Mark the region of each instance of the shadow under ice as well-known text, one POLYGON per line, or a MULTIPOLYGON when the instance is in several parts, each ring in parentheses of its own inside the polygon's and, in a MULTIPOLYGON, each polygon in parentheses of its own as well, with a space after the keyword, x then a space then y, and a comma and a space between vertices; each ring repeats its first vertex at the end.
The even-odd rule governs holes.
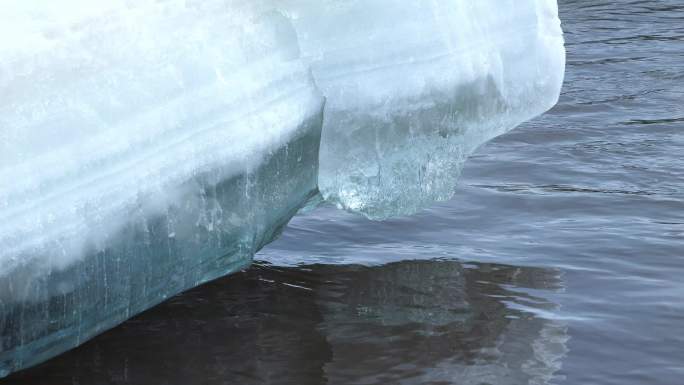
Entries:
POLYGON ((103 383, 126 384, 197 384, 268 383, 312 384, 334 383, 375 384, 419 383, 424 384, 545 384, 558 375, 568 339, 565 326, 560 321, 545 319, 541 314, 558 306, 541 296, 562 288, 561 276, 558 270, 490 264, 465 263, 449 260, 399 261, 375 267, 352 265, 314 265, 294 267, 279 267, 261 263, 246 271, 218 280, 175 297, 72 351, 39 366, 6 378, 8 384, 90 384, 103 383))

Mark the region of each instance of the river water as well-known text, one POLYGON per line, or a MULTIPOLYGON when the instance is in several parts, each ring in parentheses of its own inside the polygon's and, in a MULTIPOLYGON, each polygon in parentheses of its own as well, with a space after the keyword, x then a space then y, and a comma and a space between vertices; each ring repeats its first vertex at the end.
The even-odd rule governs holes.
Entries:
POLYGON ((684 2, 680 0, 561 0, 560 10, 566 34, 568 57, 566 80, 561 100, 553 110, 482 147, 469 161, 454 198, 412 217, 374 222, 324 206, 295 218, 280 239, 261 252, 254 268, 182 294, 58 358, 4 380, 3 384, 391 384, 684 384, 684 2))

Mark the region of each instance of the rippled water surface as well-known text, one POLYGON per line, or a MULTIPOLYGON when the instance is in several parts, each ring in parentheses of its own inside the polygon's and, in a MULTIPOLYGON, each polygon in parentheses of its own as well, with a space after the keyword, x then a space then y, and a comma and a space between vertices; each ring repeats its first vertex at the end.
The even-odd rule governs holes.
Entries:
POLYGON ((453 199, 413 217, 375 223, 325 206, 295 218, 281 239, 265 249, 252 269, 182 294, 67 354, 7 379, 4 384, 406 384, 684 384, 684 2, 680 0, 627 1, 560 0, 568 51, 566 83, 560 102, 551 112, 486 145, 470 160, 453 199))

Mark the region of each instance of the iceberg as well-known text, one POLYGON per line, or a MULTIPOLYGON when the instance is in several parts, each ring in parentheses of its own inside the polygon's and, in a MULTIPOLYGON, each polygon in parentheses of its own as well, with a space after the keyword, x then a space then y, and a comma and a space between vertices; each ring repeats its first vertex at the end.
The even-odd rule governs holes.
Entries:
POLYGON ((563 76, 564 48, 555 0, 442 0, 426 1, 196 0, 138 1, 33 0, 0 3, 0 377, 38 363, 75 346, 179 292, 248 266, 255 252, 276 237, 289 218, 318 194, 342 208, 378 219, 412 213, 437 200, 448 199, 465 160, 480 144, 553 106, 557 100, 563 76))

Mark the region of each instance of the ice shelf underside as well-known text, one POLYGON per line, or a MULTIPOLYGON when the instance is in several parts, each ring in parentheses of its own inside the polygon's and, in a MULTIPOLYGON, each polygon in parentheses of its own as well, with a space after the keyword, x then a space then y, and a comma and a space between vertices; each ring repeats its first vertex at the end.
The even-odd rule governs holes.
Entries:
POLYGON ((0 241, 0 377, 63 352, 176 293, 247 266, 256 251, 270 241, 304 203, 320 190, 323 197, 342 208, 378 219, 415 212, 438 200, 448 199, 465 160, 479 145, 550 108, 557 101, 564 70, 563 40, 555 0, 466 0, 402 1, 217 0, 108 2, 34 0, 0 4, 0 241))

